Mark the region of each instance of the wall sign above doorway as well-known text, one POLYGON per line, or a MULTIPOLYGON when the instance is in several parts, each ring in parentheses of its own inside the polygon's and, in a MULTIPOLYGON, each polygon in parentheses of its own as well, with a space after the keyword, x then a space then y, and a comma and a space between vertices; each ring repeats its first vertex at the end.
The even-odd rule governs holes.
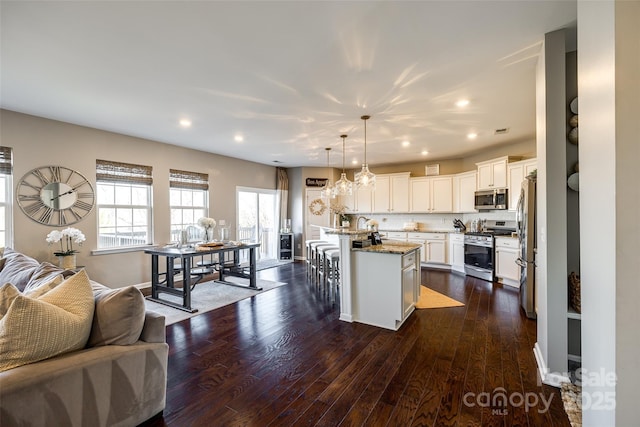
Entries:
POLYGON ((328 180, 328 178, 306 178, 306 186, 309 187, 323 187, 326 183, 328 180))

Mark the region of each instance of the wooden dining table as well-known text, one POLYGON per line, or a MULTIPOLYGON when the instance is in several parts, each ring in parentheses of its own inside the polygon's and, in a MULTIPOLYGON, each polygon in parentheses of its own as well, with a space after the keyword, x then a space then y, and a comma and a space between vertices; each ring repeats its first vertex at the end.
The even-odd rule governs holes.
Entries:
POLYGON ((261 243, 245 243, 237 244, 225 243, 217 246, 171 247, 152 248, 144 251, 152 257, 151 274, 151 295, 146 299, 192 313, 198 310, 191 307, 192 299, 191 291, 197 282, 192 283, 193 276, 200 279, 206 274, 218 273, 218 277, 214 282, 222 284, 256 290, 263 290, 257 286, 256 271, 256 250, 261 243), (181 297, 182 304, 159 297, 163 293, 181 297), (241 284, 224 280, 228 276, 248 279, 248 284, 241 284), (183 274, 182 288, 176 288, 175 283, 175 277, 181 270, 183 274), (241 262, 241 251, 249 251, 248 262, 241 262), (160 270, 160 257, 165 258, 164 271, 160 270), (198 257, 203 258, 200 267, 194 261, 198 257), (231 258, 225 255, 231 253, 231 258), (203 259, 209 258, 208 263, 203 259), (176 260, 180 262, 176 267, 176 260))

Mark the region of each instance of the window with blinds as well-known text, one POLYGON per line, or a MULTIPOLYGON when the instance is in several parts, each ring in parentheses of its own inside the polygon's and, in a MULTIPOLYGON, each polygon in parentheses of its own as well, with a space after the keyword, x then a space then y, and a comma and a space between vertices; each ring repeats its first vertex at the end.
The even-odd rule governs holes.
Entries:
POLYGON ((170 194, 171 240, 176 242, 180 240, 180 234, 182 230, 196 231, 197 223, 199 218, 208 216, 208 199, 209 193, 208 174, 170 169, 170 194))
POLYGON ((12 173, 12 148, 8 147, 0 146, 0 247, 13 246, 13 232, 12 213, 13 209, 12 204, 13 196, 12 173))
POLYGON ((98 224, 98 249, 107 249, 133 247, 151 244, 152 228, 152 207, 151 198, 153 181, 152 176, 152 167, 134 164, 101 160, 96 160, 96 181, 98 224))

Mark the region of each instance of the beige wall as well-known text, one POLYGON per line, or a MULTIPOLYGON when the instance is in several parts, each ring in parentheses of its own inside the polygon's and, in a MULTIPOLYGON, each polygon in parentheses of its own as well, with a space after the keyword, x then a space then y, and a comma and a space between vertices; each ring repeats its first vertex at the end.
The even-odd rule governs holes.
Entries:
MULTIPOLYGON (((426 158, 415 162, 398 165, 370 165, 370 169, 373 173, 378 174, 405 172, 411 172, 411 177, 425 176, 425 166, 435 164, 440 164, 439 171, 441 175, 454 174, 469 171, 476 170, 475 163, 504 156, 522 157, 522 159, 536 158, 536 140, 532 139, 526 141, 516 142, 487 149, 480 152, 456 159, 450 159, 430 160, 426 158)), ((348 179, 352 179, 354 173, 359 171, 359 168, 347 171, 348 179)))
MULTIPOLYGON (((236 220, 236 186, 275 189, 275 167, 250 162, 123 135, 22 114, 6 110, 0 110, 0 145, 13 147, 14 163, 14 187, 25 173, 36 167, 54 164, 68 167, 80 172, 95 184, 95 159, 101 159, 135 163, 153 166, 153 214, 154 244, 166 244, 170 239, 170 226, 168 177, 170 168, 208 173, 210 186, 210 216, 216 219, 224 219, 234 225, 236 220)), ((87 237, 78 257, 78 264, 87 266, 89 277, 111 287, 117 287, 148 282, 150 278, 150 257, 141 252, 100 255, 91 255, 91 251, 97 247, 97 226, 95 210, 74 226, 82 230, 87 237)), ((14 220, 14 245, 16 249, 38 259, 54 262, 52 250, 45 242, 45 237, 52 228, 32 221, 15 205, 13 210, 14 220)), ((235 226, 230 235, 235 235, 235 226)))

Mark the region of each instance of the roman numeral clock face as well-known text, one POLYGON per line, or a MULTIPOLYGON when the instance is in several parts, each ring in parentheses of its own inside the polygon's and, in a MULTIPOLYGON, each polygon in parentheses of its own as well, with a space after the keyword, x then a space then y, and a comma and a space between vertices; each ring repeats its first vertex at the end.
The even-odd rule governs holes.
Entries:
POLYGON ((83 219, 93 208, 95 204, 95 193, 92 185, 83 175, 78 172, 62 166, 44 166, 32 170, 23 176, 18 185, 17 192, 17 201, 22 211, 31 219, 42 224, 54 226, 63 226, 76 223, 83 219))

